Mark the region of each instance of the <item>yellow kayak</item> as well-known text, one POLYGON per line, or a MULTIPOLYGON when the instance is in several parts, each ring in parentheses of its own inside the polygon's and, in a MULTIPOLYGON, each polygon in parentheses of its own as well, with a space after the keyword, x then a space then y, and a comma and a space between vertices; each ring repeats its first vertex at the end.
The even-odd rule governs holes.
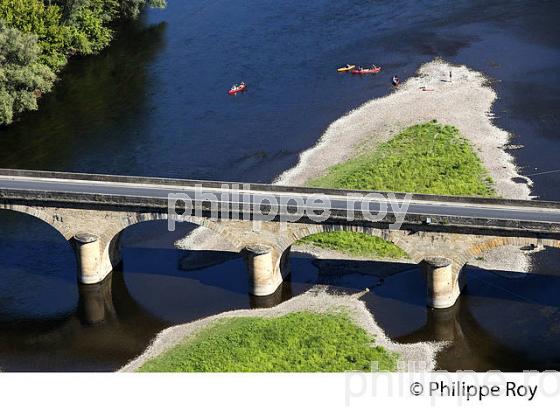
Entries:
POLYGON ((338 68, 337 71, 340 72, 345 72, 350 71, 356 67, 355 65, 350 65, 348 64, 344 67, 338 68))

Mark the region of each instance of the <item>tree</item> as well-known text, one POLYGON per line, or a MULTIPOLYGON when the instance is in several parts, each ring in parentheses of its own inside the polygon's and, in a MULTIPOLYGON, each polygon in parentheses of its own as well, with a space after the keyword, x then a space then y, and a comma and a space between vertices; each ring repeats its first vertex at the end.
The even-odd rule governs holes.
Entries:
POLYGON ((145 6, 157 8, 164 8, 166 5, 166 0, 120 0, 121 6, 121 17, 126 18, 136 18, 145 6))
POLYGON ((110 25, 119 13, 119 4, 118 0, 68 0, 62 2, 61 6, 63 14, 63 23, 71 28, 70 52, 87 55, 96 53, 100 51, 108 45, 112 39, 113 31, 110 25))
POLYGON ((37 110, 37 99, 44 93, 50 91, 56 77, 53 71, 45 64, 40 61, 41 51, 36 35, 23 33, 14 28, 9 28, 0 23, 0 124, 8 124, 13 122, 14 116, 26 110, 37 110))
POLYGON ((55 70, 60 68, 67 62, 67 51, 72 40, 72 36, 70 27, 61 24, 62 13, 59 6, 54 4, 45 5, 42 0, 0 0, 0 20, 4 21, 8 27, 15 28, 24 33, 37 35, 37 40, 42 52, 41 60, 55 70))

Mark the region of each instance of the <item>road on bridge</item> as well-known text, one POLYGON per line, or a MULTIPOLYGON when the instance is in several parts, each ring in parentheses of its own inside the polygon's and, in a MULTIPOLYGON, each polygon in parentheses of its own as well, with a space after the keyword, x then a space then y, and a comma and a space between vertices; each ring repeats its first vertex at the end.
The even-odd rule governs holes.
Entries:
MULTIPOLYGON (((3 192, 42 192, 52 194, 81 194, 96 197, 106 195, 125 197, 136 203, 143 199, 167 199, 169 194, 184 194, 194 199, 197 192, 195 181, 177 180, 177 184, 173 184, 173 180, 169 180, 164 184, 151 183, 149 178, 135 178, 135 182, 124 182, 117 180, 92 180, 84 175, 84 179, 77 179, 74 173, 72 178, 10 175, 0 175, 0 200, 3 192)), ((560 223, 560 206, 536 206, 528 201, 518 201, 514 204, 491 203, 473 203, 441 200, 438 196, 437 200, 417 199, 410 201, 407 212, 426 217, 451 217, 517 221, 550 224, 560 223)), ((240 204, 249 205, 259 205, 263 196, 274 197, 278 201, 298 198, 305 201, 318 194, 322 190, 299 192, 284 192, 281 186, 267 186, 266 190, 251 189, 247 190, 241 189, 236 191, 240 198, 239 200, 232 199, 232 190, 218 187, 208 187, 198 188, 198 194, 214 194, 217 202, 232 205, 240 204), (226 199, 222 200, 222 194, 226 199)), ((389 201, 377 198, 370 199, 356 192, 345 193, 344 191, 334 194, 330 191, 324 196, 330 203, 326 210, 347 212, 352 211, 358 212, 366 207, 373 213, 379 212, 380 208, 386 206, 389 201)), ((313 209, 322 209, 320 204, 315 203, 313 209)), ((402 200, 397 200, 398 206, 402 206, 402 200)))

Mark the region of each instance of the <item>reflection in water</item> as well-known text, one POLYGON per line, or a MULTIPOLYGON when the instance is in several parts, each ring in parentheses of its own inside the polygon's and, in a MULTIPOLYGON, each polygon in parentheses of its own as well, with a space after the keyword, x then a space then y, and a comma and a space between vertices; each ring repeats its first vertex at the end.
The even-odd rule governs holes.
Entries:
POLYGON ((275 306, 289 299, 294 296, 292 289, 292 284, 290 278, 286 278, 288 279, 272 294, 267 296, 256 296, 250 295, 250 307, 254 309, 266 308, 270 308, 275 306))
POLYGON ((427 309, 425 325, 409 334, 397 338, 396 341, 403 343, 411 343, 421 341, 433 341, 449 343, 438 356, 437 361, 438 368, 451 371, 462 370, 475 370, 479 371, 490 370, 512 371, 523 369, 523 361, 511 348, 496 341, 473 317, 469 307, 468 297, 462 297, 454 306, 446 309, 427 309))
POLYGON ((116 312, 114 308, 113 302, 111 282, 111 274, 110 277, 106 278, 102 283, 87 285, 79 284, 79 296, 78 315, 82 322, 89 325, 95 325, 103 323, 108 319, 116 316, 116 312))

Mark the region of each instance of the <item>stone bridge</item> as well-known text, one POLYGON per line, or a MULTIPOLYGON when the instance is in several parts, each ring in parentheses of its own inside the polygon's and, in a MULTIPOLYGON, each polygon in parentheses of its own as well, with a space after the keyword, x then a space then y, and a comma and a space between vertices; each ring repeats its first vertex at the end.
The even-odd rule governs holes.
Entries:
MULTIPOLYGON (((272 220, 258 220, 255 216, 257 209, 252 197, 249 201, 249 211, 242 215, 222 214, 217 219, 209 215, 213 202, 202 201, 191 209, 184 205, 181 220, 209 228, 244 255, 250 272, 251 294, 258 296, 271 295, 289 273, 290 247, 300 239, 315 233, 341 230, 359 232, 383 238, 404 250, 414 262, 424 264, 428 277, 428 305, 438 308, 452 307, 460 293, 462 283, 460 272, 466 263, 486 251, 506 245, 560 247, 560 203, 498 200, 417 195, 407 198, 402 194, 395 194, 399 201, 410 201, 412 205, 397 229, 390 229, 397 216, 389 211, 382 220, 370 221, 361 214, 349 220, 346 209, 331 205, 332 215, 320 222, 304 217, 295 221, 283 222, 281 216, 272 220)), ((120 235, 127 227, 147 221, 177 219, 177 214, 170 215, 168 193, 188 191, 198 183, 205 192, 223 193, 233 189, 229 184, 210 182, 25 171, 0 170, 0 208, 33 216, 52 226, 75 248, 79 268, 78 279, 83 284, 99 284, 120 262, 120 235)), ((336 203, 342 195, 363 194, 357 191, 318 190, 253 184, 246 192, 265 192, 272 196, 325 195, 336 203)), ((231 196, 217 204, 233 203, 231 196)))

